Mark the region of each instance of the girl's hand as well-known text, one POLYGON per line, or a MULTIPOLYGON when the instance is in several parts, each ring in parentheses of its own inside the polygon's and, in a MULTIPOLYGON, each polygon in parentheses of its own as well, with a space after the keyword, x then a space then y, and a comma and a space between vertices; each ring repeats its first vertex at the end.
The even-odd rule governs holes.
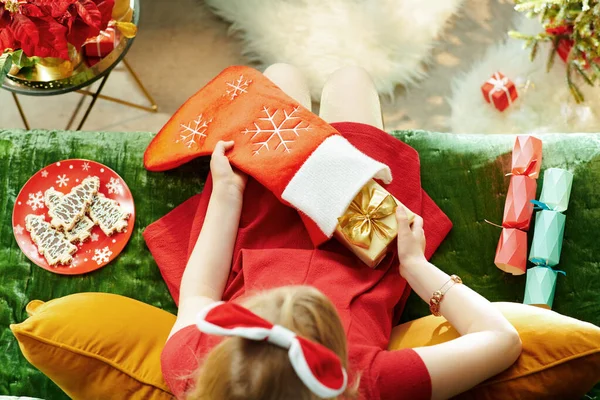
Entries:
POLYGON ((220 140, 216 145, 211 157, 210 168, 213 180, 214 188, 222 191, 227 194, 238 195, 241 201, 247 180, 247 175, 236 169, 232 168, 226 155, 224 153, 234 147, 234 141, 225 142, 220 140))
POLYGON ((412 226, 410 225, 405 211, 403 207, 397 207, 396 214, 398 225, 398 234, 397 239, 398 251, 398 255, 400 263, 400 272, 404 268, 419 262, 426 261, 424 253, 426 241, 423 229, 423 219, 416 214, 412 226))

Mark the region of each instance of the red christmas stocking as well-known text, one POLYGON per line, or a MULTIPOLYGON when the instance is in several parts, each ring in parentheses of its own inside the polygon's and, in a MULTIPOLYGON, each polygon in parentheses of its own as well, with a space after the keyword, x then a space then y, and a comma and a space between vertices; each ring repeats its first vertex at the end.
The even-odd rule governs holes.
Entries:
POLYGON ((360 152, 331 126, 287 95, 261 73, 251 68, 235 66, 226 69, 191 98, 179 109, 151 142, 144 156, 145 167, 153 172, 174 168, 197 157, 211 154, 218 140, 235 140, 235 146, 228 156, 233 165, 253 177, 277 196, 280 200, 302 212, 314 244, 318 245, 332 236, 338 221, 360 189, 372 178, 377 178, 388 184, 391 180, 389 167, 360 152))

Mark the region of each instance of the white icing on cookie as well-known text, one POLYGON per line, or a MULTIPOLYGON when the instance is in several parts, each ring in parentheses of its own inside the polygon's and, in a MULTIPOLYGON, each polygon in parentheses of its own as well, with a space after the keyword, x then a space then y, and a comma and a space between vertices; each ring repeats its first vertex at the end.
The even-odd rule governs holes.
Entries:
MULTIPOLYGON (((63 232, 67 238, 71 243, 83 242, 90 238, 92 229, 96 224, 86 216, 85 216, 77 222, 71 230, 63 232)), ((62 198, 64 197, 64 194, 55 190, 52 186, 50 189, 46 190, 44 198, 47 208, 50 210, 57 206, 62 198)))
POLYGON ((107 198, 102 194, 98 193, 90 208, 89 214, 94 223, 98 224, 104 233, 108 236, 112 235, 115 232, 122 232, 128 225, 127 219, 131 216, 115 201, 107 198))
MULTIPOLYGON (((48 214, 52 218, 51 223, 52 226, 66 230, 71 230, 78 221, 84 216, 87 209, 92 202, 100 186, 100 182, 98 177, 87 177, 83 182, 72 189, 69 194, 65 195, 49 210, 48 214)), ((57 196, 51 190, 48 197, 57 196)))
POLYGON ((86 241, 87 239, 91 237, 91 231, 95 224, 91 219, 85 216, 77 222, 73 228, 69 231, 64 231, 65 235, 69 241, 73 243, 82 242, 86 241))
POLYGON ((58 264, 67 264, 71 263, 72 259, 71 255, 76 252, 77 248, 67 240, 63 234, 52 227, 50 223, 46 222, 44 215, 35 215, 31 214, 26 216, 25 221, 27 230, 30 234, 33 241, 36 245, 39 253, 45 257, 49 265, 54 266, 58 264))
POLYGON ((52 186, 49 189, 45 191, 44 197, 44 201, 46 205, 49 210, 54 208, 59 204, 61 200, 64 196, 64 194, 55 190, 52 186))

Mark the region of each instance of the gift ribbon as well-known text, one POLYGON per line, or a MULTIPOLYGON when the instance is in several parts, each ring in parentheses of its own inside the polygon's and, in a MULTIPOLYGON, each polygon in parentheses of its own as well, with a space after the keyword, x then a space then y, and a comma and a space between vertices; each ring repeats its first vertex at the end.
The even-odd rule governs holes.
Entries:
POLYGON ((553 269, 551 266, 547 265, 545 260, 535 258, 531 260, 532 263, 536 265, 536 267, 540 267, 547 268, 557 273, 560 273, 566 276, 566 272, 565 271, 553 269))
POLYGON ((118 42, 116 33, 113 27, 109 27, 104 31, 100 31, 99 35, 92 39, 88 39, 87 43, 94 42, 95 42, 97 51, 98 57, 100 57, 101 51, 100 44, 103 37, 111 39, 110 38, 111 36, 109 32, 113 32, 113 46, 115 49, 118 45, 118 42))
POLYGON ((510 82, 506 77, 501 78, 499 73, 497 71, 486 83, 492 84, 493 87, 488 94, 488 96, 490 103, 493 103, 492 99, 492 95, 496 92, 500 91, 504 91, 507 96, 509 105, 512 104, 512 101, 509 90, 506 85, 510 82))
POLYGON ((113 26, 117 28, 122 35, 129 39, 130 39, 136 36, 137 34, 137 29, 136 25, 130 22, 125 22, 118 20, 120 21, 111 21, 109 26, 113 26))
POLYGON ((500 229, 504 229, 504 227, 498 224, 492 222, 486 219, 484 219, 484 223, 485 222, 493 226, 500 228, 500 229))
POLYGON ((537 210, 542 210, 555 211, 554 209, 549 206, 545 203, 541 202, 537 200, 530 200, 531 203, 534 204, 534 209, 537 210))
POLYGON ((513 173, 511 172, 504 175, 506 176, 519 175, 531 177, 531 176, 536 174, 535 169, 537 163, 537 159, 535 159, 530 161, 526 169, 521 173, 513 173))
POLYGON ((343 216, 338 218, 339 225, 344 236, 353 244, 360 247, 369 249, 375 232, 383 239, 391 239, 395 232, 381 220, 393 214, 396 210, 397 204, 393 197, 389 194, 375 188, 363 187, 357 196, 355 197, 347 211, 343 216))

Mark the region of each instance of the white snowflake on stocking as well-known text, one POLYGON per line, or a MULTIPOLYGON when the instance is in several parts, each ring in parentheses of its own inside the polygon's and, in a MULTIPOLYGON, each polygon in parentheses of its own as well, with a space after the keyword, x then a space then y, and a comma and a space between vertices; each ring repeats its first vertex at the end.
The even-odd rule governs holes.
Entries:
POLYGON ((95 233, 92 233, 91 236, 91 241, 94 242, 98 241, 99 239, 99 235, 95 233))
POLYGON ((82 165, 82 170, 84 171, 88 171, 90 168, 90 166, 88 162, 84 162, 82 165))
POLYGON ((205 132, 207 131, 208 125, 213 120, 204 121, 202 118, 202 113, 197 117, 198 118, 187 124, 180 124, 182 129, 180 132, 180 139, 176 140, 176 143, 183 142, 189 149, 194 145, 199 145, 200 140, 201 140, 207 136, 205 132))
POLYGON ((123 188, 121 184, 117 178, 111 177, 109 183, 105 185, 107 189, 109 194, 122 194, 123 192, 123 188))
POLYGON ((97 262, 98 265, 108 262, 110 257, 112 254, 108 246, 107 246, 102 249, 95 249, 95 254, 92 258, 92 260, 97 262))
POLYGON ((247 93, 247 90, 250 83, 252 83, 252 80, 244 80, 243 75, 241 75, 237 81, 228 82, 226 83, 229 88, 226 93, 231 96, 230 99, 232 100, 239 95, 243 93, 247 93))
POLYGON ((62 175, 57 175, 57 178, 56 183, 60 186, 58 187, 66 186, 68 185, 69 177, 68 179, 66 174, 62 175))
POLYGON ((291 151, 289 144, 294 142, 296 138, 300 136, 300 132, 311 130, 310 126, 300 126, 305 122, 293 115, 298 111, 298 106, 290 113, 283 109, 283 118, 277 118, 278 114, 281 110, 276 110, 272 114, 266 106, 262 109, 267 116, 263 118, 259 118, 259 121, 269 121, 267 128, 261 128, 257 122, 254 123, 255 129, 247 129, 241 133, 245 134, 252 133, 251 141, 258 146, 254 151, 254 155, 258 155, 263 148, 267 151, 271 150, 269 146, 272 141, 276 147, 272 150, 278 150, 281 146, 287 154, 291 151))
POLYGON ((21 235, 23 233, 24 229, 22 226, 18 225, 17 225, 13 227, 14 231, 17 235, 21 235))
POLYGON ((36 193, 30 193, 28 196, 29 200, 25 203, 28 205, 32 208, 33 212, 39 208, 44 208, 44 203, 43 194, 40 190, 36 193))
POLYGON ((45 170, 44 169, 41 173, 41 175, 44 179, 45 178, 48 176, 48 172, 45 170))

